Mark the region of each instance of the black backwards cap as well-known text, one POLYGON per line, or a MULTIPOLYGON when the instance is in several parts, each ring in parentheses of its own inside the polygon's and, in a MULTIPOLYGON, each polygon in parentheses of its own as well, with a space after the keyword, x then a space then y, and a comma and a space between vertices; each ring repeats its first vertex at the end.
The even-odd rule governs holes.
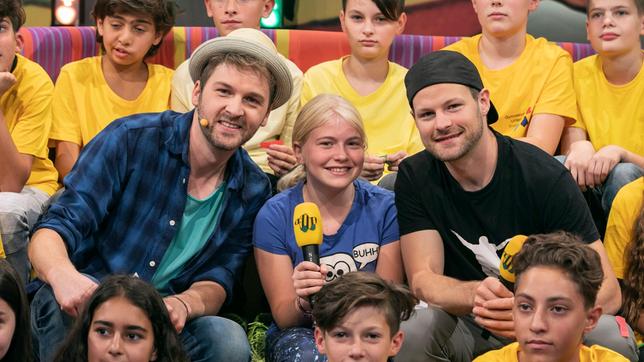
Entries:
MULTIPOLYGON (((429 86, 437 84, 450 83, 460 84, 481 91, 484 87, 478 71, 474 64, 462 54, 452 51, 441 50, 430 53, 422 57, 410 68, 405 77, 405 86, 409 103, 413 110, 412 100, 419 91, 429 86)), ((487 120, 488 124, 494 123, 498 118, 498 112, 490 100, 490 109, 487 115, 487 120)))

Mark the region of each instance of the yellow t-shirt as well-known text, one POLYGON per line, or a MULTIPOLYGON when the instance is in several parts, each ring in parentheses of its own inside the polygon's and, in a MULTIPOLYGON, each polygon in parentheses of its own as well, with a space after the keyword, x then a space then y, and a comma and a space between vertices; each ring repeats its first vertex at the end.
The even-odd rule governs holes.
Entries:
MULTIPOLYGON (((579 352, 580 362, 628 362, 628 360, 620 354, 606 348, 596 345, 589 347, 582 345, 579 352)), ((514 342, 500 349, 488 352, 476 358, 473 362, 518 362, 519 342, 514 342)))
POLYGON ((83 147, 98 133, 114 120, 132 114, 150 112, 160 112, 169 109, 172 70, 163 66, 154 64, 148 64, 148 80, 141 94, 134 100, 126 100, 114 93, 105 80, 101 65, 101 56, 87 58, 67 64, 62 68, 55 86, 53 101, 53 121, 50 139, 55 140, 72 142, 83 147))
POLYGON ((643 200, 644 186, 644 177, 641 177, 622 187, 617 194, 613 202, 610 212, 607 225, 604 244, 609 260, 613 268, 617 278, 624 279, 625 267, 624 253, 627 246, 634 238, 634 224, 639 215, 643 200))
POLYGON ((26 185, 34 187, 50 195, 56 192, 59 187, 57 180, 58 176, 57 172, 48 156, 48 137, 52 121, 52 95, 54 87, 51 80, 45 70, 36 63, 22 56, 17 54, 17 64, 12 73, 18 81, 0 97, 0 107, 10 134, 18 152, 33 156, 32 169, 26 185))
MULTIPOLYGON (((271 111, 266 125, 259 128, 252 138, 246 142, 243 146, 249 154, 253 161, 266 173, 274 174, 273 170, 268 166, 267 154, 265 149, 261 147, 261 143, 267 141, 281 140, 286 145, 291 146, 292 140, 292 130, 299 110, 300 102, 300 92, 302 85, 303 74, 299 68, 291 61, 279 54, 279 55, 286 64, 292 77, 293 85, 291 97, 287 103, 271 111)), ((172 81, 172 85, 171 106, 174 111, 181 112, 187 112, 193 109, 192 98, 192 93, 194 85, 189 73, 189 64, 190 58, 179 65, 175 71, 172 81)))
POLYGON ((577 111, 573 83, 572 58, 565 50, 543 38, 536 39, 530 35, 526 35, 526 44, 524 50, 516 61, 507 67, 496 70, 488 69, 481 60, 478 49, 478 45, 481 38, 480 34, 473 37, 463 39, 445 48, 463 54, 474 63, 480 73, 484 85, 490 92, 491 99, 499 114, 499 120, 491 125, 494 129, 503 134, 511 137, 518 138, 525 136, 533 115, 538 114, 553 114, 568 118, 567 123, 572 124, 577 117, 577 111))
POLYGON ((310 68, 304 75, 304 82, 301 95, 301 105, 305 104, 315 96, 324 93, 329 93, 342 96, 354 105, 361 115, 367 136, 368 154, 378 156, 404 151, 409 155, 416 153, 424 148, 412 116, 406 96, 404 81, 407 69, 395 63, 389 62, 389 70, 385 80, 376 91, 366 96, 359 95, 350 84, 346 78, 341 65, 346 57, 339 59, 325 62, 310 68))
POLYGON ((618 145, 640 155, 644 155, 644 63, 635 79, 624 85, 614 85, 608 82, 603 72, 601 58, 596 55, 582 59, 574 64, 574 70, 575 78, 574 83, 577 96, 577 102, 580 116, 578 121, 572 126, 587 130, 589 140, 597 151, 606 145, 618 145))

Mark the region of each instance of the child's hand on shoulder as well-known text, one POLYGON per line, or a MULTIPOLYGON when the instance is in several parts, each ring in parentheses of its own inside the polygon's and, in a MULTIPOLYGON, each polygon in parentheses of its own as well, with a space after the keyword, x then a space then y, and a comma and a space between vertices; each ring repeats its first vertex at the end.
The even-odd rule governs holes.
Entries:
POLYGON ((15 76, 10 72, 6 71, 2 71, 1 73, 0 71, 0 95, 2 95, 17 82, 17 80, 15 76))

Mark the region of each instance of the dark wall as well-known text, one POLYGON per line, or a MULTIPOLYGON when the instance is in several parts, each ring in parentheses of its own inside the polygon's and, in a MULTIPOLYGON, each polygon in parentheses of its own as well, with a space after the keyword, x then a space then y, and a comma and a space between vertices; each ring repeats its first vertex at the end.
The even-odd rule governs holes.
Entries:
MULTIPOLYGON (((213 26, 212 20, 209 19, 205 11, 204 5, 202 0, 175 0, 176 3, 180 10, 178 17, 177 15, 176 25, 181 26, 213 26)), ((86 0, 82 2, 84 7, 83 12, 84 16, 83 25, 94 25, 94 21, 90 14, 97 0, 86 0)))

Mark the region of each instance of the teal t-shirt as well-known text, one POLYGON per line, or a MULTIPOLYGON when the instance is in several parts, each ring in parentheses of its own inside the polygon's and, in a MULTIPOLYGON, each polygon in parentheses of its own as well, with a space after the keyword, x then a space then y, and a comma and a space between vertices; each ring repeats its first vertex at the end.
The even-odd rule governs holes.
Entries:
POLYGON ((210 195, 204 199, 200 200, 188 195, 186 204, 181 222, 178 231, 173 239, 152 279, 153 284, 157 290, 164 290, 167 286, 170 280, 175 277, 185 264, 202 250, 216 226, 222 203, 225 186, 225 181, 210 195))

